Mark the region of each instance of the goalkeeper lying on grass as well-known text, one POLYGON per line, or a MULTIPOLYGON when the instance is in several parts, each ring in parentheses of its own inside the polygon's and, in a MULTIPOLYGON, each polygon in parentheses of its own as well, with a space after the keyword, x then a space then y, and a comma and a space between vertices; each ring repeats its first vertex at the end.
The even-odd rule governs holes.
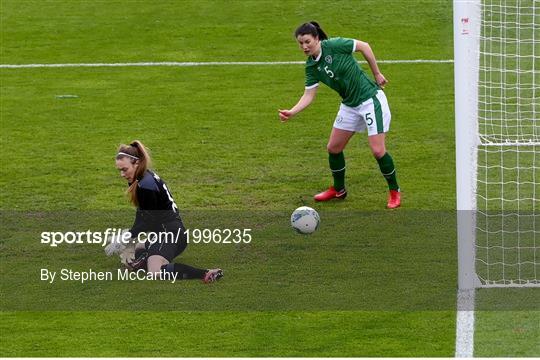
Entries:
POLYGON ((129 145, 121 145, 116 156, 116 166, 121 176, 127 180, 129 185, 128 192, 132 204, 137 207, 135 222, 130 231, 132 239, 141 239, 140 235, 151 234, 156 235, 145 240, 145 242, 133 241, 127 245, 117 241, 112 241, 105 249, 107 255, 119 254, 123 263, 132 270, 144 269, 157 275, 165 272, 176 273, 178 279, 201 279, 206 283, 215 281, 223 276, 223 271, 219 269, 202 269, 179 263, 172 263, 172 260, 183 252, 187 245, 183 224, 173 198, 166 185, 159 176, 148 169, 150 165, 150 158, 148 152, 140 141, 135 140, 129 145))

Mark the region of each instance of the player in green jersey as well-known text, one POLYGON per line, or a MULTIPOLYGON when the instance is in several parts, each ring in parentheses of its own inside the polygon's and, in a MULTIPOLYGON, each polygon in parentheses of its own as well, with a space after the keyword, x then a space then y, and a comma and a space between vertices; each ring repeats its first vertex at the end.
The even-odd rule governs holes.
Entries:
POLYGON ((335 184, 327 190, 314 196, 315 201, 327 201, 333 199, 344 199, 347 194, 345 186, 345 160, 343 151, 351 137, 357 132, 367 131, 369 145, 383 175, 388 182, 389 192, 387 207, 392 209, 400 206, 401 202, 400 190, 397 181, 395 168, 392 157, 386 152, 385 135, 389 130, 391 115, 385 94, 382 90, 387 81, 379 69, 373 52, 368 43, 354 39, 338 38, 329 38, 316 22, 310 22, 301 25, 295 32, 295 36, 304 54, 308 56, 305 67, 306 79, 304 94, 290 110, 279 110, 280 120, 285 122, 311 104, 315 97, 319 82, 322 82, 337 92, 343 98, 327 146, 330 167, 335 184), (366 75, 353 56, 353 52, 361 52, 368 63, 375 78, 375 82, 366 75))

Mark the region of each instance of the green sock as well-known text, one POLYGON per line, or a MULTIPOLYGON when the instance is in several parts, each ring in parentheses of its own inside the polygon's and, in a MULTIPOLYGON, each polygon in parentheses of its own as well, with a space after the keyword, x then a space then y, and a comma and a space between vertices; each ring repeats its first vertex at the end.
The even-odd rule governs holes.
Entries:
POLYGON ((329 163, 333 178, 334 178, 334 186, 335 190, 339 191, 345 188, 345 160, 343 152, 339 152, 341 153, 335 154, 329 153, 329 163))
POLYGON ((385 155, 377 160, 380 169, 382 174, 385 178, 387 180, 388 184, 390 190, 395 190, 399 191, 399 187, 396 176, 396 172, 392 158, 389 153, 385 153, 385 155))

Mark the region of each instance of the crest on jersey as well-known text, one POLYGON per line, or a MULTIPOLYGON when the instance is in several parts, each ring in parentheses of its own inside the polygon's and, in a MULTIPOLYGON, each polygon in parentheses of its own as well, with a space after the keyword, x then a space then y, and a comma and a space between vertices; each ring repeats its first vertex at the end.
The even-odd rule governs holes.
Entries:
POLYGON ((331 55, 327 55, 325 58, 325 60, 328 64, 332 64, 332 59, 331 55))

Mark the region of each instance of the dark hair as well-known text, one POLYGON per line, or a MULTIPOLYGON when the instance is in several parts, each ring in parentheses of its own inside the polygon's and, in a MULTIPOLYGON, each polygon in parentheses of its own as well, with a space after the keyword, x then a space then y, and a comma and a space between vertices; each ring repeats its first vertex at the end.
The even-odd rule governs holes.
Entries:
POLYGON ((136 170, 134 180, 128 189, 127 192, 129 195, 130 200, 133 205, 138 206, 138 202, 137 193, 138 182, 144 175, 147 169, 150 167, 151 161, 149 153, 143 143, 138 140, 134 140, 130 145, 126 145, 122 144, 118 149, 116 157, 116 161, 123 158, 128 158, 132 164, 136 163, 138 160, 139 164, 136 170))
POLYGON ((311 35, 314 37, 319 38, 322 42, 322 40, 329 39, 328 38, 327 34, 323 31, 318 23, 314 21, 310 21, 301 25, 296 29, 295 34, 295 38, 296 38, 301 35, 311 35))

